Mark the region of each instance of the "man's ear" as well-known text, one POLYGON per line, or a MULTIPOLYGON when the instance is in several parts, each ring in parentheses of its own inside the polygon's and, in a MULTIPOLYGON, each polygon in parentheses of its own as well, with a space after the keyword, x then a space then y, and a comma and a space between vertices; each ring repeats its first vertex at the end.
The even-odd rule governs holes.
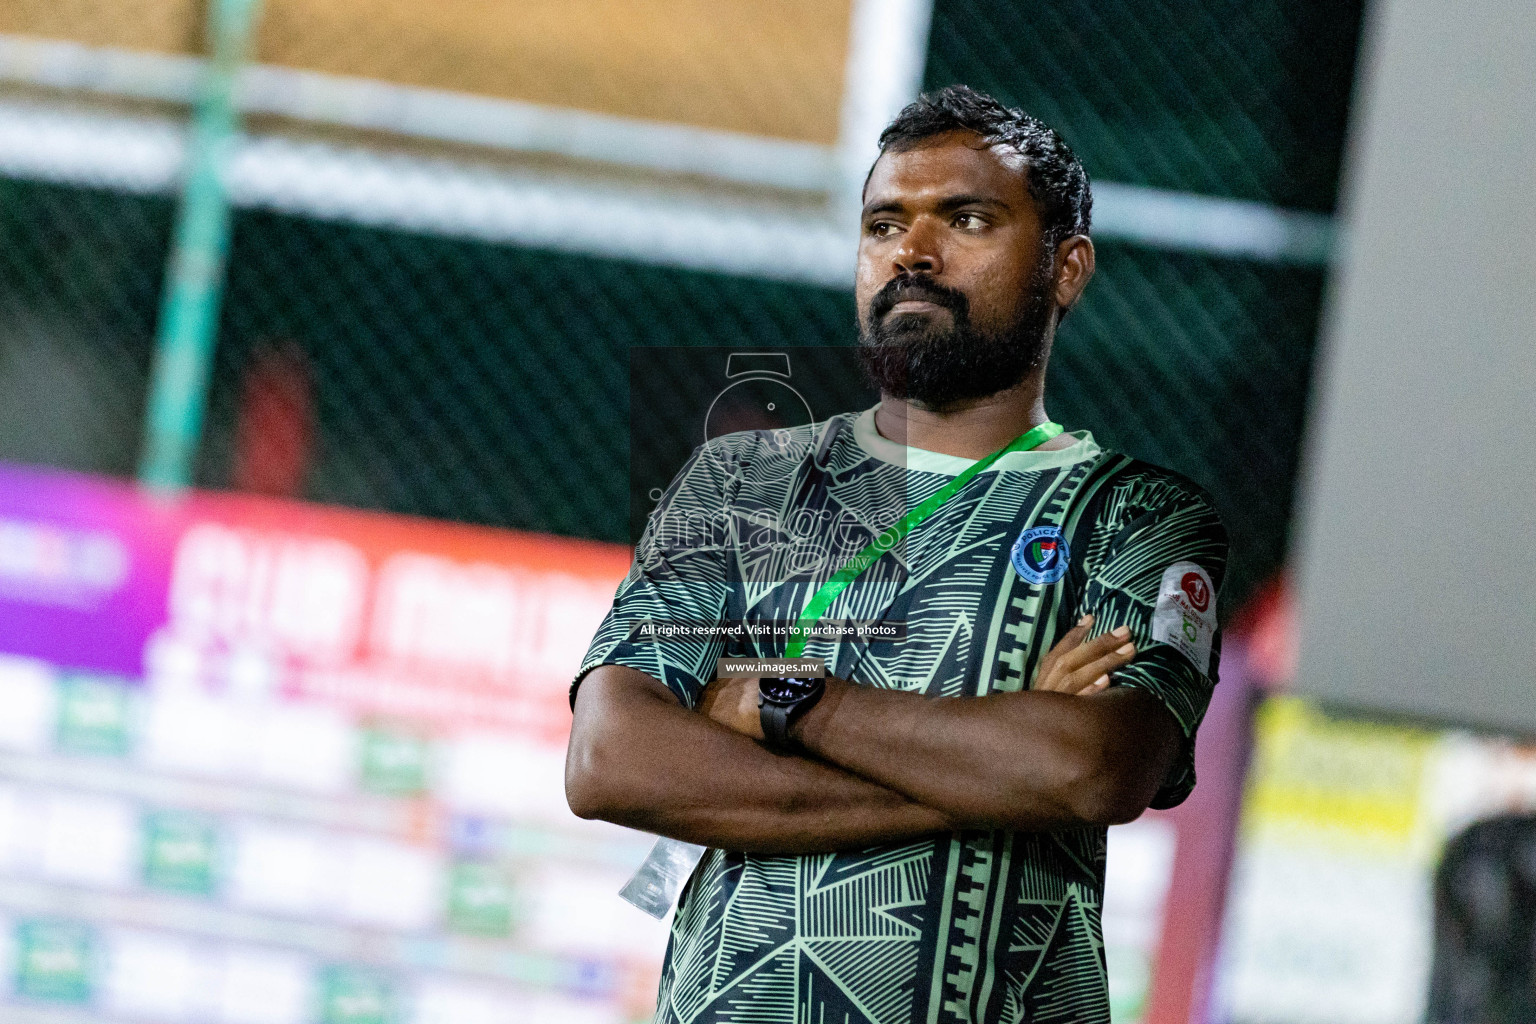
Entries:
POLYGON ((1076 304, 1095 270, 1095 253, 1093 244, 1087 236, 1079 234, 1068 237, 1058 244, 1056 254, 1056 271, 1054 281, 1055 301, 1063 316, 1076 304))

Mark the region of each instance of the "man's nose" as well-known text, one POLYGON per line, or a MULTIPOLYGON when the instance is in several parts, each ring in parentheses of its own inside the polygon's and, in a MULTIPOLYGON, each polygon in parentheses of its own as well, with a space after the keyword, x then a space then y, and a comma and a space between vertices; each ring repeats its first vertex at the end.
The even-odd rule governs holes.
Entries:
POLYGON ((934 275, 942 273, 943 261, 936 231, 923 218, 913 224, 910 229, 901 236, 901 241, 892 257, 895 267, 906 274, 923 273, 934 275))

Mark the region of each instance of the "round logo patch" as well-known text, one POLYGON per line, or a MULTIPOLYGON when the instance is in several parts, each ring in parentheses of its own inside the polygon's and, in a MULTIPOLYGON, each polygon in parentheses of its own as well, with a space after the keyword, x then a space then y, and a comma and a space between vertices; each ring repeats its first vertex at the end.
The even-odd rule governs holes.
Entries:
POLYGON ((1068 545, 1058 526, 1044 525, 1025 529, 1016 540, 1011 553, 1011 564, 1020 577, 1030 583, 1038 585, 1055 583, 1067 574, 1070 555, 1068 545))
POLYGON ((1211 596, 1210 588, 1205 579, 1200 573, 1191 571, 1184 574, 1181 580, 1181 588, 1190 601, 1195 611, 1203 613, 1208 610, 1211 596))

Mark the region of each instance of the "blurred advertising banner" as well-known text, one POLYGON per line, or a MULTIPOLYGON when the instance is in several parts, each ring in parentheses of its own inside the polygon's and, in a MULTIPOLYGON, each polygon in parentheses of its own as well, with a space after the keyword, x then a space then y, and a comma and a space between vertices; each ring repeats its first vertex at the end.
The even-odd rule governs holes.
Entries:
POLYGON ((503 1020, 510 1006, 539 1021, 622 1022, 643 1018, 650 1009, 666 931, 614 895, 647 848, 649 837, 572 817, 562 800, 568 682, 630 559, 627 548, 241 496, 201 494, 170 502, 117 482, 0 466, 0 979, 0 1001, 58 1012, 48 1020, 399 1024, 503 1020))
POLYGON ((1255 754, 1248 781, 1223 940, 1223 961, 1218 993, 1226 1018, 1237 1024, 1410 1024, 1424 1019, 1434 944, 1434 876, 1448 841, 1473 822, 1497 815, 1536 809, 1536 747, 1465 733, 1333 717, 1297 697, 1276 697, 1264 702, 1256 719, 1255 754))
POLYGON ((547 739, 564 736, 570 718, 564 691, 630 557, 624 547, 343 511, 250 497, 202 495, 167 503, 127 487, 76 477, 0 468, 0 650, 184 688, 230 687, 322 700, 365 714, 401 715, 443 727, 481 726, 512 729, 547 739))

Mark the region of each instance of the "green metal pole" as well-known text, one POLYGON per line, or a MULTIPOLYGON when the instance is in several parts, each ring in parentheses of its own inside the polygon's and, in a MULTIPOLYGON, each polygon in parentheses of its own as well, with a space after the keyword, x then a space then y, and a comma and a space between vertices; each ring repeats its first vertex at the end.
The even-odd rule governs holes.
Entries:
POLYGON ((225 171, 240 130, 235 93, 238 74, 248 56, 261 0, 209 0, 208 35, 210 58, 206 66, 189 139, 185 180, 167 271, 159 321, 140 481, 158 489, 179 490, 189 485, 203 422, 230 236, 230 216, 225 171))

